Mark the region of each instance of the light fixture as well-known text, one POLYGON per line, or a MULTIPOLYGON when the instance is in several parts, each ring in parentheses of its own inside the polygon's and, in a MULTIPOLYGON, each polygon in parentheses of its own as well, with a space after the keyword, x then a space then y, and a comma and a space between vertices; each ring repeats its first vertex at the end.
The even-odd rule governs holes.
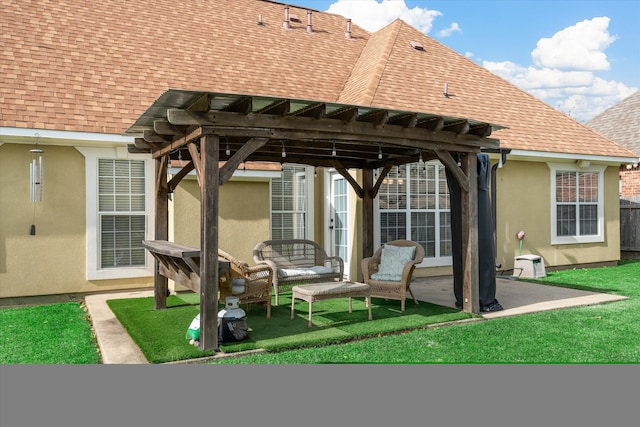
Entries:
POLYGON ((286 152, 285 148, 284 143, 285 142, 281 141, 282 146, 282 150, 281 155, 283 158, 286 157, 286 152))
POLYGON ((332 151, 332 155, 334 158, 337 154, 335 144, 335 142, 333 142, 332 151))
POLYGON ((227 141, 225 153, 227 156, 230 156, 231 153, 229 144, 227 141))
POLYGON ((422 152, 423 151, 420 151, 419 156, 419 162, 420 164, 424 163, 422 152))
POLYGON ((582 168, 586 168, 590 166, 590 161, 581 159, 576 162, 578 167, 582 169, 582 168))
POLYGON ((383 157, 382 148, 381 150, 381 145, 379 145, 378 155, 378 159, 382 159, 383 157))

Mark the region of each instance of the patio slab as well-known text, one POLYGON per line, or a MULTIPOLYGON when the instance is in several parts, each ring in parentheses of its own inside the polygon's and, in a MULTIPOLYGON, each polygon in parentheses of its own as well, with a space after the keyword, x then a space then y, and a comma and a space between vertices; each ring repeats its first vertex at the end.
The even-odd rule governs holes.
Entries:
MULTIPOLYGON (((597 304, 627 299, 623 296, 571 289, 520 281, 496 278, 496 298, 505 309, 497 312, 482 313, 482 317, 487 319, 572 307, 597 304)), ((147 364, 148 362, 137 345, 133 341, 105 302, 111 299, 154 296, 153 290, 135 291, 90 295, 84 299, 91 318, 104 364, 147 364)), ((453 292, 453 279, 450 275, 425 278, 416 278, 411 287, 418 300, 455 308, 455 300, 453 292)), ((409 299, 406 304, 413 304, 409 299)))
MULTIPOLYGON (((523 281, 496 278, 496 298, 505 310, 481 314, 487 319, 564 308, 603 303, 626 299, 627 297, 616 295, 579 290, 548 285, 531 283, 523 281)), ((453 292, 453 279, 450 275, 425 278, 416 278, 411 287, 417 300, 455 308, 455 298, 453 292)))

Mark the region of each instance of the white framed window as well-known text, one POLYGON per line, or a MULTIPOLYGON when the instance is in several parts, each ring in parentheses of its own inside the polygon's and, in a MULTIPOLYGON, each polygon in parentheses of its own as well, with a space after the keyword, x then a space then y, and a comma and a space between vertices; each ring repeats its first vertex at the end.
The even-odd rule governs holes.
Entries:
POLYGON ((419 242, 425 250, 425 257, 421 266, 439 266, 452 264, 452 250, 450 198, 444 167, 439 161, 432 161, 423 163, 414 163, 393 168, 384 179, 377 196, 375 220, 376 239, 377 245, 393 240, 404 239, 419 242))
POLYGON ((551 244, 566 244, 600 242, 604 242, 604 178, 603 173, 606 167, 598 165, 580 168, 577 164, 562 164, 548 163, 551 175, 551 244))
POLYGON ((313 194, 313 167, 290 164, 284 164, 280 177, 271 179, 270 187, 271 213, 271 238, 276 240, 293 239, 313 239, 313 209, 308 208, 312 206, 313 194))
POLYGON ((142 240, 152 239, 155 227, 153 211, 154 178, 155 164, 149 155, 131 154, 124 149, 116 148, 98 148, 76 147, 85 157, 86 189, 86 209, 87 279, 91 280, 145 277, 153 275, 153 259, 142 245, 142 240))

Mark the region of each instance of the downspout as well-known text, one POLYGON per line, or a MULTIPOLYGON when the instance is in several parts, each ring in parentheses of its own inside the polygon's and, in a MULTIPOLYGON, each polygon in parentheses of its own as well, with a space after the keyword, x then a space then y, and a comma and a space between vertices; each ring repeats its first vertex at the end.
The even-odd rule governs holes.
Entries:
POLYGON ((491 194, 492 216, 494 231, 494 244, 497 249, 497 225, 496 192, 497 192, 496 185, 496 173, 498 168, 502 168, 504 164, 507 160, 507 156, 511 150, 506 150, 500 149, 499 153, 500 157, 499 162, 493 165, 491 169, 491 194))

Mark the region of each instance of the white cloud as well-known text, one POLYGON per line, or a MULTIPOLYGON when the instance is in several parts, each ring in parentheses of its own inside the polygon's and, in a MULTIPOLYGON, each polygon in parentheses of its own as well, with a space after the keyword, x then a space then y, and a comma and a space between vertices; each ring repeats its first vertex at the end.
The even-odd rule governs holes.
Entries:
POLYGON ((431 29, 435 18, 443 14, 439 11, 416 7, 409 9, 404 0, 339 0, 330 5, 327 12, 341 15, 351 19, 353 23, 371 32, 376 31, 392 22, 396 19, 401 19, 410 25, 427 34, 431 29))
POLYGON ((436 36, 441 37, 448 37, 455 32, 461 32, 461 28, 459 26, 456 22, 453 22, 449 27, 440 31, 436 34, 436 36))
POLYGON ((604 51, 617 39, 609 34, 608 27, 610 19, 606 17, 597 17, 590 20, 585 20, 558 32, 550 38, 544 38, 539 40, 536 48, 532 51, 531 55, 535 65, 546 68, 592 70, 608 70, 610 66, 604 51))
POLYGON ((509 61, 483 61, 482 65, 489 70, 581 122, 586 121, 635 92, 638 88, 631 88, 619 82, 600 78, 594 73, 610 69, 605 51, 616 39, 608 34, 609 17, 599 17, 577 23, 558 32, 550 38, 540 39, 531 54, 534 64, 530 66, 525 66, 509 61))

